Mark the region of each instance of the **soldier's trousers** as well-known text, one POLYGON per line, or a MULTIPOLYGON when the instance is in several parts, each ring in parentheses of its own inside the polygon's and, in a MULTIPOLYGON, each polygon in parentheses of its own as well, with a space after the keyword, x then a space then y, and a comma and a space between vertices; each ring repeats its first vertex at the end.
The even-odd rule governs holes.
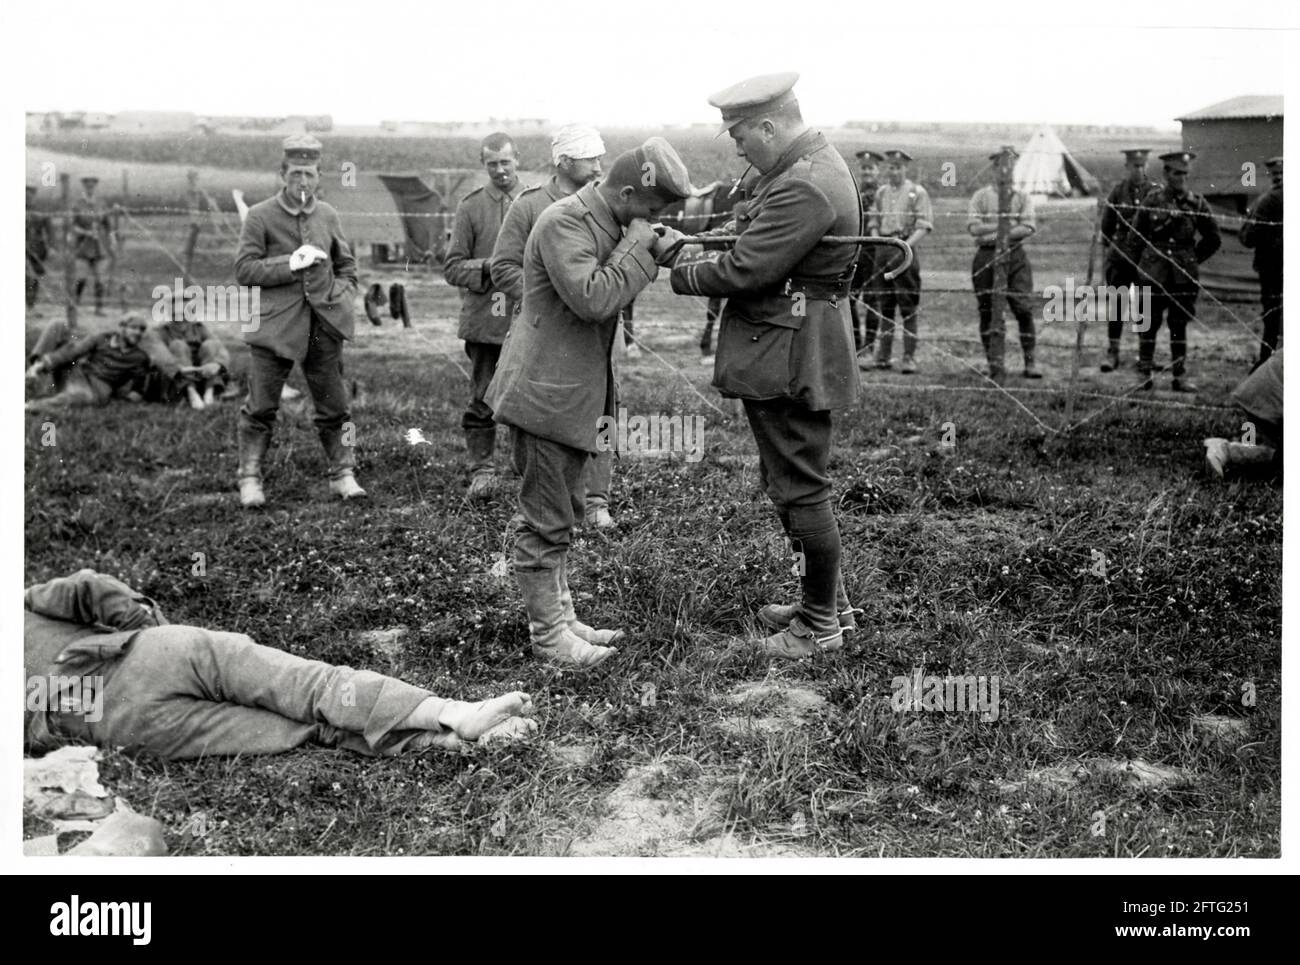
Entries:
MULTIPOLYGON (((976 250, 972 264, 972 285, 976 295, 979 318, 979 333, 989 365, 996 369, 1003 367, 1005 355, 1005 327, 1000 312, 995 319, 993 309, 996 272, 995 249, 993 245, 980 245, 976 250)), ((1036 336, 1032 294, 1033 287, 1032 272, 1027 256, 1021 246, 1013 246, 1006 255, 1007 278, 1006 302, 1017 321, 1021 346, 1027 358, 1031 356, 1035 348, 1036 336)))
POLYGON ((840 583, 841 544, 838 524, 832 511, 829 465, 832 424, 830 411, 815 411, 789 399, 758 401, 745 399, 744 408, 759 451, 761 484, 772 501, 802 565, 800 614, 815 632, 832 632, 838 627, 837 589, 840 583))
POLYGON ((473 341, 465 341, 465 351, 471 363, 471 396, 470 401, 462 417, 462 428, 466 430, 496 430, 491 408, 483 401, 496 370, 502 347, 498 344, 473 341))
POLYGON ((1187 325, 1194 316, 1197 290, 1177 289, 1170 292, 1155 288, 1151 295, 1151 317, 1147 328, 1140 333, 1138 371, 1143 374, 1149 374, 1153 369, 1157 333, 1164 322, 1168 323, 1172 375, 1179 378, 1184 374, 1187 343, 1186 338, 1187 325))
POLYGON ((168 625, 141 630, 121 657, 90 672, 103 675, 102 718, 90 723, 80 715, 54 714, 53 730, 63 736, 175 759, 220 755, 277 753, 308 743, 319 743, 376 755, 396 753, 421 732, 395 729, 431 692, 378 673, 327 664, 257 644, 249 636, 181 625, 168 625))
POLYGON ((876 356, 879 361, 888 361, 891 356, 895 328, 894 317, 896 308, 903 327, 903 353, 905 358, 913 358, 918 339, 918 324, 917 320, 921 285, 919 258, 915 255, 909 268, 892 280, 887 280, 884 275, 901 263, 903 255, 891 247, 886 254, 877 253, 868 298, 874 301, 874 307, 879 313, 879 326, 876 336, 877 341, 876 356))
MULTIPOLYGON (((1135 265, 1122 254, 1108 251, 1104 265, 1104 280, 1107 285, 1117 289, 1127 289, 1133 285, 1142 286, 1144 282, 1135 265)), ((1107 318, 1107 334, 1109 343, 1117 348, 1122 338, 1125 320, 1120 312, 1115 312, 1115 318, 1107 318)), ((1098 298, 1098 309, 1104 304, 1109 304, 1108 300, 1098 298)))
POLYGON ((608 508, 612 481, 614 455, 613 451, 607 450, 598 453, 590 459, 584 471, 585 507, 589 510, 599 507, 608 508))
POLYGON ((1282 274, 1280 270, 1274 272, 1260 272, 1261 290, 1261 302, 1263 310, 1263 328, 1259 361, 1264 362, 1276 350, 1278 339, 1281 333, 1283 318, 1283 293, 1282 274))
POLYGON ((861 353, 873 351, 878 329, 880 316, 871 282, 874 271, 874 247, 866 246, 861 249, 851 288, 849 303, 854 335, 855 351, 861 353))
MULTIPOLYGON (((168 348, 174 358, 183 366, 204 365, 220 359, 222 355, 222 346, 218 339, 210 338, 205 340, 197 346, 192 346, 183 339, 177 339, 168 343, 168 348)), ((221 389, 225 383, 225 374, 222 372, 210 379, 194 383, 201 389, 211 386, 215 389, 221 389)))
POLYGON ((590 453, 539 437, 513 426, 510 430, 513 463, 521 479, 516 511, 511 524, 515 535, 514 560, 517 569, 534 570, 561 568, 570 545, 573 526, 585 513, 585 478, 591 458, 590 453))

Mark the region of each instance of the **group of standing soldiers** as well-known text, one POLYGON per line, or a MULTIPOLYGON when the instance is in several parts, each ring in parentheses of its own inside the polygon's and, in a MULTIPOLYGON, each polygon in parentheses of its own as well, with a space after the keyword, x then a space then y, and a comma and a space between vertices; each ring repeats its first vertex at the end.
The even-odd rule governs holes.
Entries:
MULTIPOLYGON (((118 235, 113 212, 96 197, 98 177, 88 176, 81 178, 82 194, 71 206, 64 243, 75 263, 75 279, 72 301, 79 305, 88 282, 92 280, 95 314, 103 315, 104 297, 108 290, 101 265, 115 256, 118 242, 118 235)), ((49 215, 33 207, 39 189, 29 183, 26 187, 25 287, 27 308, 34 311, 39 292, 41 278, 46 274, 45 263, 56 236, 49 215)))
MULTIPOLYGON (((1163 154, 1164 183, 1147 176, 1149 149, 1127 149, 1125 178, 1113 188, 1104 206, 1101 227, 1106 285, 1131 293, 1129 316, 1139 303, 1136 286, 1150 288, 1150 318, 1131 321, 1139 335, 1139 388, 1151 389, 1157 332, 1167 322, 1170 334, 1172 389, 1185 392, 1196 391, 1186 374, 1186 326, 1194 316, 1199 287, 1198 267, 1221 247, 1219 228, 1206 199, 1186 187, 1193 153, 1182 151, 1163 154)), ((896 310, 904 330, 901 373, 914 374, 921 286, 919 245, 933 229, 933 211, 926 189, 907 177, 908 152, 896 149, 883 152, 858 150, 860 194, 868 233, 904 239, 914 248, 910 267, 893 277, 902 257, 895 250, 865 248, 854 278, 851 309, 860 369, 890 369, 896 310)), ((970 272, 989 377, 1000 384, 1005 378, 1003 323, 995 296, 1002 295, 1018 325, 1026 379, 1042 378, 1035 359, 1036 327, 1031 264, 1023 244, 1037 230, 1033 199, 1009 184, 1017 151, 1006 145, 989 157, 995 173, 994 183, 981 186, 971 198, 967 226, 977 245, 970 272), (1005 255, 997 255, 999 222, 1006 222, 1005 255), (999 260, 1005 264, 1005 288, 996 289, 999 260)), ((1274 185, 1254 203, 1239 233, 1242 244, 1255 249, 1254 267, 1260 277, 1264 317, 1259 362, 1275 350, 1282 323, 1282 157, 1274 157, 1265 164, 1274 185)), ((1121 367, 1120 347, 1126 312, 1112 312, 1107 320, 1108 348, 1099 370, 1110 373, 1121 367)))

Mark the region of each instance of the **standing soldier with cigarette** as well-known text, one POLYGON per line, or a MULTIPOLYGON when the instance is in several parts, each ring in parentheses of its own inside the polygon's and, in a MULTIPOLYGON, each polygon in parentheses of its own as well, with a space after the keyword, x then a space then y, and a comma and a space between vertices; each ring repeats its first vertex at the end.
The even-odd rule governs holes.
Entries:
POLYGON ((1239 238, 1244 246, 1255 250, 1253 266, 1260 279, 1263 314, 1263 331, 1257 365, 1262 364, 1276 350, 1283 320, 1283 158, 1279 156, 1267 160, 1266 167, 1272 179, 1272 187, 1253 204, 1240 230, 1239 238))
POLYGON ((241 506, 249 508, 265 505, 261 467, 268 451, 284 385, 296 361, 301 368, 315 406, 315 423, 328 463, 329 491, 343 500, 367 495, 354 479, 355 454, 350 429, 349 394, 342 375, 342 344, 354 335, 353 302, 358 282, 356 263, 335 209, 315 196, 320 176, 321 143, 312 135, 287 136, 280 171, 282 190, 250 208, 243 225, 235 265, 237 283, 257 288, 259 313, 241 332, 250 349, 248 396, 239 412, 239 478, 241 506))
POLYGON ((748 160, 760 174, 735 208, 735 248, 678 257, 671 276, 674 293, 727 298, 719 333, 713 385, 728 397, 741 398, 760 455, 760 478, 800 561, 802 600, 797 604, 764 606, 758 619, 774 633, 754 643, 766 655, 793 659, 843 647, 843 631, 856 625, 841 578, 841 539, 832 505, 829 472, 833 409, 853 406, 858 399, 859 379, 847 303, 859 246, 822 243, 824 235, 859 235, 862 229, 857 183, 843 159, 822 134, 806 125, 792 89, 799 74, 783 73, 750 78, 708 98, 722 112, 722 133, 730 133, 739 156, 748 160))
POLYGON ((1163 321, 1168 321, 1172 375, 1171 388, 1176 392, 1193 392, 1197 389, 1185 376, 1186 326, 1195 314, 1195 306, 1200 287, 1198 266, 1214 254, 1222 244, 1219 229, 1206 199, 1186 187, 1191 162, 1196 156, 1193 152, 1181 151, 1160 155, 1164 164, 1165 184, 1149 191, 1143 199, 1135 227, 1144 246, 1138 263, 1144 284, 1151 285, 1151 317, 1146 330, 1140 333, 1139 352, 1140 390, 1151 390, 1156 336, 1163 321))
POLYGON ((451 239, 442 268, 446 282, 461 289, 462 304, 457 331, 472 365, 470 400, 462 419, 471 477, 467 495, 472 499, 490 498, 496 482, 495 464, 496 430, 491 410, 483 398, 493 377, 515 307, 508 293, 493 283, 490 264, 497 237, 509 208, 525 189, 517 175, 517 154, 511 138, 503 133, 493 133, 482 141, 479 156, 490 182, 470 192, 457 206, 451 239))

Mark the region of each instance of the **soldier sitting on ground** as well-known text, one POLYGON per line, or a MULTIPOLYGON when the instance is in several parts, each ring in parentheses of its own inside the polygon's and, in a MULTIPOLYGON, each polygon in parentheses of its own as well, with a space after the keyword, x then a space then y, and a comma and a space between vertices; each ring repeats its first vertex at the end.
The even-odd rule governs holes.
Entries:
POLYGON ((140 314, 129 314, 121 318, 117 330, 90 334, 77 334, 63 321, 55 320, 45 327, 29 359, 28 379, 38 395, 53 388, 54 394, 29 402, 27 408, 32 411, 78 406, 103 406, 116 397, 138 402, 142 400, 141 391, 152 370, 156 369, 165 381, 173 381, 182 375, 181 366, 161 342, 147 331, 145 319, 140 314))
POLYGON ((202 410, 217 403, 224 391, 226 382, 230 375, 230 354, 223 342, 210 331, 204 322, 176 317, 169 304, 162 310, 167 320, 163 321, 154 329, 154 333, 180 365, 180 373, 186 377, 184 392, 191 407, 196 410, 202 410))
POLYGON ((24 748, 41 753, 76 740, 174 759, 222 755, 278 753, 312 742, 378 756, 428 748, 459 749, 469 743, 524 738, 537 730, 530 695, 518 691, 475 703, 443 699, 419 687, 378 673, 322 663, 258 644, 246 635, 168 623, 153 601, 113 578, 87 569, 25 590, 24 663, 27 697, 24 718, 24 748))

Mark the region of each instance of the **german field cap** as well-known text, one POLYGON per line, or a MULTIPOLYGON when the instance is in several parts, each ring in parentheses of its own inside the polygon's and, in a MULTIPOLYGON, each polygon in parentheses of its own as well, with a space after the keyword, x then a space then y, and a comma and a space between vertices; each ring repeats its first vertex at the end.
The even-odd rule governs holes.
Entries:
POLYGON ((886 159, 883 154, 872 150, 864 149, 856 152, 854 156, 860 159, 868 159, 874 162, 879 163, 886 159))
POLYGON ((283 140, 284 159, 290 163, 303 164, 313 164, 319 162, 321 156, 322 146, 321 141, 309 134, 295 134, 287 137, 283 140))
POLYGON ((884 160, 891 163, 910 163, 914 158, 905 150, 897 149, 893 149, 884 151, 884 160))
POLYGON ((1179 151, 1160 155, 1159 159, 1163 162, 1166 169, 1186 173, 1190 171, 1190 162, 1196 158, 1196 154, 1189 151, 1179 151))
POLYGON ((1281 170, 1283 166, 1283 156, 1277 156, 1269 158, 1265 163, 1266 170, 1273 171, 1281 170))
POLYGON ((743 121, 760 116, 766 112, 796 102, 792 88, 799 78, 798 72, 781 72, 752 77, 711 95, 708 99, 710 105, 720 110, 722 114, 722 126, 715 137, 730 132, 735 126, 743 121))
POLYGON ((1150 149, 1141 148, 1143 149, 1134 148, 1132 149, 1124 149, 1122 152, 1127 162, 1145 162, 1149 159, 1150 149))
POLYGON ((653 188, 660 194, 670 199, 682 199, 691 196, 691 185, 687 168, 677 152, 667 140, 657 135, 648 139, 632 152, 638 167, 642 172, 642 183, 653 188))

